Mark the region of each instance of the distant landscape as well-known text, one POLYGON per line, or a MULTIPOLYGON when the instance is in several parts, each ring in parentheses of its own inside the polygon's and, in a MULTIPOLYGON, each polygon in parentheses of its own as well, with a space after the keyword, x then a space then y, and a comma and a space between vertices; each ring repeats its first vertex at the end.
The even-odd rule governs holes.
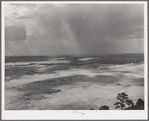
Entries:
POLYGON ((71 56, 52 57, 44 56, 21 56, 17 57, 12 56, 5 59, 5 90, 5 109, 8 110, 76 110, 91 110, 89 109, 99 110, 100 107, 105 105, 109 107, 111 111, 116 109, 114 103, 117 102, 116 95, 123 92, 128 94, 130 100, 132 100, 135 104, 140 97, 144 101, 144 54, 107 54, 109 55, 89 56, 81 56, 83 57, 71 56))

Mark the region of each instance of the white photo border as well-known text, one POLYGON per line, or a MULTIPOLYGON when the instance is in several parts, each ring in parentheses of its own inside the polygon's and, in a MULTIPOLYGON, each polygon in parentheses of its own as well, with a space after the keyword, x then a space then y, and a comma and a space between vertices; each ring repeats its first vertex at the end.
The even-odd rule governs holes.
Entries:
POLYGON ((148 117, 148 46, 147 39, 148 41, 148 36, 147 29, 148 31, 147 18, 147 11, 148 5, 147 7, 147 2, 137 1, 88 1, 39 1, 14 1, 16 2, 10 1, 2 1, 1 4, 2 5, 1 9, 2 13, 1 20, 2 29, 1 33, 2 37, 1 48, 2 55, 1 64, 2 71, 1 72, 2 77, 1 88, 2 95, 1 96, 2 104, 1 108, 2 114, 2 120, 47 120, 51 119, 56 120, 72 120, 70 119, 77 120, 83 120, 87 119, 98 120, 136 120, 134 119, 140 120, 147 119, 148 117), (25 3, 32 4, 81 4, 144 4, 144 77, 145 75, 144 82, 145 80, 144 90, 145 110, 125 110, 121 111, 117 110, 111 110, 107 111, 103 110, 104 111, 98 110, 77 110, 78 113, 74 113, 74 111, 72 110, 5 110, 4 106, 5 104, 5 76, 4 78, 5 72, 5 18, 4 9, 5 11, 4 4, 6 3, 18 3, 27 4, 25 3))

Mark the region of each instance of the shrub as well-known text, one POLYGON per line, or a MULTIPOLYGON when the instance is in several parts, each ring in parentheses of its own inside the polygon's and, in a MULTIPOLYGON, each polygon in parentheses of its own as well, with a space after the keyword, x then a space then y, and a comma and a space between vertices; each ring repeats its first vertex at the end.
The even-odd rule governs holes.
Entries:
POLYGON ((109 110, 109 107, 105 105, 103 106, 102 106, 98 109, 101 110, 109 110))
POLYGON ((144 101, 140 98, 139 98, 136 104, 137 105, 145 106, 144 105, 144 101))

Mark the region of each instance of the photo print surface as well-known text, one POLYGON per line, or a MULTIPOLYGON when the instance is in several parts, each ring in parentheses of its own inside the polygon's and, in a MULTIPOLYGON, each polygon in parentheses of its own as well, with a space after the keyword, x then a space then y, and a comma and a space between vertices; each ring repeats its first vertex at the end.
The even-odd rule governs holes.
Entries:
POLYGON ((18 111, 23 110, 32 111, 36 110, 45 111, 66 111, 64 110, 71 111, 75 114, 85 115, 84 110, 93 111, 97 111, 110 110, 108 111, 136 110, 145 111, 145 74, 144 69, 145 47, 146 43, 145 39, 144 16, 144 3, 124 3, 126 4, 116 3, 111 4, 105 3, 78 3, 56 2, 51 3, 21 2, 6 2, 3 4, 4 10, 3 14, 4 20, 4 36, 5 52, 4 69, 5 73, 4 78, 4 111, 18 111))

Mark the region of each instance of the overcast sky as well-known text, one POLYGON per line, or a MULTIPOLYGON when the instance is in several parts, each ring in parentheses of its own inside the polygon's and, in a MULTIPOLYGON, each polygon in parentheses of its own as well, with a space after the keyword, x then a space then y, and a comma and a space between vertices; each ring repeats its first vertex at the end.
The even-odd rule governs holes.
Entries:
POLYGON ((5 36, 6 50, 5 48, 6 55, 63 55, 101 54, 114 53, 143 53, 144 49, 144 11, 143 4, 94 4, 11 4, 6 3, 5 6, 5 36))

